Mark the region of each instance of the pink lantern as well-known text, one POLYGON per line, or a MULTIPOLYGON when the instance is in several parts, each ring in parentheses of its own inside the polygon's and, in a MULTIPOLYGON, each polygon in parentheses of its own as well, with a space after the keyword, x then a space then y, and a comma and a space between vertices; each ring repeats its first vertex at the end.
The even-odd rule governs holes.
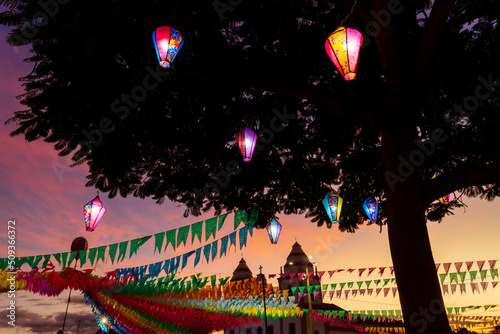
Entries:
POLYGON ((359 51, 363 40, 361 33, 354 29, 341 26, 339 26, 334 32, 329 35, 325 43, 325 48, 328 55, 337 68, 342 74, 345 80, 349 81, 355 79, 359 55, 359 51))
POLYGON ((245 162, 247 162, 251 160, 255 147, 257 139, 257 135, 249 128, 245 127, 245 128, 239 131, 236 135, 236 140, 239 146, 245 162))
POLYGON ((101 201, 99 200, 99 196, 96 196, 93 200, 87 203, 84 207, 84 215, 86 230, 89 231, 94 231, 106 210, 103 205, 101 201))
POLYGON ((282 227, 282 226, 274 217, 266 226, 266 230, 268 233, 270 240, 272 244, 276 244, 278 241, 282 227))
POLYGON ((153 33, 153 39, 155 48, 160 66, 164 68, 168 68, 173 61, 176 55, 182 46, 184 41, 182 35, 175 29, 169 26, 162 26, 155 29, 153 33))

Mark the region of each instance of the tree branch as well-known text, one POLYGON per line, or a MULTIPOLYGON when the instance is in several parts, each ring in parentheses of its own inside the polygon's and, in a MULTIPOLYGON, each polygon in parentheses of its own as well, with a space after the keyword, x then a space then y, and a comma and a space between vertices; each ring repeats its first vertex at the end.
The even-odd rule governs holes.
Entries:
POLYGON ((442 35, 446 23, 454 2, 454 0, 436 0, 434 4, 421 39, 415 59, 415 69, 412 81, 414 88, 418 86, 422 79, 429 62, 442 35))
POLYGON ((438 177, 424 181, 422 193, 424 204, 429 205, 433 201, 450 193, 459 189, 469 187, 475 185, 482 185, 500 183, 500 160, 494 163, 485 165, 473 165, 456 169, 448 173, 444 173, 438 177))

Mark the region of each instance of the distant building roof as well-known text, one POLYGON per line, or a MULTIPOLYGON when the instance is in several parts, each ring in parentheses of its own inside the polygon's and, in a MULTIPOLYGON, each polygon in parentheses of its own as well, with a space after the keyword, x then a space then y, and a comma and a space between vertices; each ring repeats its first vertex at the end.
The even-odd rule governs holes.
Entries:
POLYGON ((239 264, 233 273, 233 275, 230 281, 231 282, 247 279, 252 278, 253 276, 251 271, 247 265, 244 259, 242 258, 239 263, 239 264))

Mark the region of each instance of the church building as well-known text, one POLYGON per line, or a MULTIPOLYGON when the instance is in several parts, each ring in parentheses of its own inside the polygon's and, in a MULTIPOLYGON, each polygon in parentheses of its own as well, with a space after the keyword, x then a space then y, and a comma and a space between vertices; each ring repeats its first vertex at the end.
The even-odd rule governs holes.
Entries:
MULTIPOLYGON (((281 272, 284 275, 278 279, 280 290, 289 290, 290 295, 292 287, 307 286, 307 280, 298 278, 298 273, 315 273, 312 279, 309 283, 310 286, 320 285, 320 279, 315 268, 299 244, 295 242, 290 253, 287 258, 281 272), (296 273, 291 282, 288 274, 296 273)), ((308 313, 304 313, 302 317, 280 318, 273 320, 268 318, 267 325, 268 327, 267 334, 339 334, 358 333, 354 330, 341 328, 336 326, 332 326, 324 322, 313 320, 313 333, 310 333, 310 317, 308 313)), ((311 298, 311 304, 312 310, 335 310, 342 311, 343 309, 333 304, 324 303, 320 292, 315 299, 312 295, 302 296, 299 300, 299 289, 296 289, 294 297, 300 308, 309 309, 309 298, 311 298)), ((264 320, 260 324, 247 326, 224 331, 224 334, 266 334, 264 320)), ((235 270, 231 279, 231 282, 254 278, 243 257, 235 270)))

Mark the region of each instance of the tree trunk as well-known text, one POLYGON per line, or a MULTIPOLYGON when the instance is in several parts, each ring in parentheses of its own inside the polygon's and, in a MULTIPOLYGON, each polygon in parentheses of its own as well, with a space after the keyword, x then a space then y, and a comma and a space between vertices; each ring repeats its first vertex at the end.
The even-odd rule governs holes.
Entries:
POLYGON ((413 143, 415 129, 397 127, 398 130, 382 131, 383 151, 383 162, 386 169, 385 177, 388 182, 386 189, 388 218, 387 223, 390 248, 398 289, 406 332, 413 334, 447 334, 451 332, 432 253, 426 224, 425 213, 426 208, 423 203, 420 192, 421 178, 415 165, 419 164, 415 151, 416 147, 413 143))

